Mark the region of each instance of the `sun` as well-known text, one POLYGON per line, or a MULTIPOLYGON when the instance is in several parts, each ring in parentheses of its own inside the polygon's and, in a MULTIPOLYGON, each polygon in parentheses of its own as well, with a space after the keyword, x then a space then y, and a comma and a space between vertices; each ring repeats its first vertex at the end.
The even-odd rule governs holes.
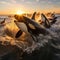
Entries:
POLYGON ((15 13, 19 15, 25 14, 24 13, 24 11, 19 10, 15 13))

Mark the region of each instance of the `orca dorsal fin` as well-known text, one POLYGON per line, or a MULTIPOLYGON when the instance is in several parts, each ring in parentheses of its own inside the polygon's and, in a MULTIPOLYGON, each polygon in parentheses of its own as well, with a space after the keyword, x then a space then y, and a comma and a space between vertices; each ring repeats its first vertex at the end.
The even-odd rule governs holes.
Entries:
POLYGON ((34 12, 31 19, 35 20, 35 18, 36 12, 34 12))
POLYGON ((50 28, 50 23, 46 16, 42 13, 41 16, 41 20, 43 21, 44 25, 46 28, 50 28))

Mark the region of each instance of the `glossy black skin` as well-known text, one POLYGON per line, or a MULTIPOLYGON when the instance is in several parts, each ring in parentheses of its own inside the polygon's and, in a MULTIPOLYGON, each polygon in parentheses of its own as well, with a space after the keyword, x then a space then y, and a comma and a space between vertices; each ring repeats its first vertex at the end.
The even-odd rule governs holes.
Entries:
POLYGON ((39 33, 44 35, 49 33, 46 29, 41 26, 36 22, 32 20, 31 20, 28 18, 24 17, 25 21, 24 23, 25 23, 28 29, 28 31, 31 31, 33 33, 31 34, 36 34, 37 35, 39 33), (28 24, 32 24, 35 28, 36 29, 31 29, 28 24))
POLYGON ((17 38, 21 36, 23 32, 20 30, 16 33, 15 39, 16 38, 17 38))
POLYGON ((43 22, 44 26, 44 27, 49 28, 50 28, 52 24, 56 24, 54 23, 56 22, 58 17, 54 17, 56 16, 54 15, 53 19, 47 19, 45 15, 42 13, 41 15, 45 18, 45 22, 43 22), (48 21, 51 20, 51 22, 48 21))
POLYGON ((35 20, 36 11, 35 13, 34 11, 32 18, 30 19, 35 20))
POLYGON ((55 20, 59 17, 53 17, 55 18, 49 20, 52 20, 51 24, 53 24, 58 20, 55 20))
POLYGON ((50 28, 51 26, 49 21, 45 16, 43 13, 41 14, 45 19, 44 25, 46 28, 50 28))

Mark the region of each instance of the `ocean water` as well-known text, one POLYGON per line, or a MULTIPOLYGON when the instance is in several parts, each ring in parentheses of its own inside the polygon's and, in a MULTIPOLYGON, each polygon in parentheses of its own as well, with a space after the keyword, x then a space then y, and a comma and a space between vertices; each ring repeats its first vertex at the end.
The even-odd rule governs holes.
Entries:
MULTIPOLYGON (((50 34, 45 36, 42 34, 41 33, 38 37, 39 41, 37 42, 33 41, 32 37, 31 36, 26 34, 27 33, 22 32, 24 33, 18 38, 15 38, 16 33, 19 31, 19 28, 15 25, 14 20, 15 20, 14 17, 2 16, 0 16, 0 20, 3 20, 5 17, 6 20, 4 25, 0 25, 0 40, 1 44, 3 45, 7 45, 12 44, 10 45, 15 45, 21 49, 25 52, 26 51, 28 53, 32 53, 35 49, 39 49, 39 48, 44 46, 45 43, 49 43, 47 42, 52 39, 57 40, 59 40, 60 38, 60 17, 58 17, 57 22, 56 23, 52 25, 50 29, 45 29, 47 30, 51 33, 50 34), (6 40, 7 44, 5 42, 6 40), (3 42, 1 42, 1 41, 2 41, 3 42)), ((54 46, 56 45, 52 45, 55 47, 59 49, 60 49, 60 45, 54 46)), ((55 15, 58 16, 60 16, 60 15, 55 15)))

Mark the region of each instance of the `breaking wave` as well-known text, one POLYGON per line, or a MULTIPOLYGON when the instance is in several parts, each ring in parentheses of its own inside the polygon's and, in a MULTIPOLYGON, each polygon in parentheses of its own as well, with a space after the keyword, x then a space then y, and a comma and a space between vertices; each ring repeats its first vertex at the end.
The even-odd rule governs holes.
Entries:
POLYGON ((8 18, 8 22, 6 19, 7 24, 3 25, 5 26, 0 26, 0 40, 1 44, 6 45, 10 45, 8 44, 15 45, 21 49, 24 51, 22 52, 27 52, 28 54, 33 52, 34 50, 38 50, 42 47, 43 47, 47 44, 48 44, 52 41, 54 40, 56 42, 56 46, 54 42, 54 45, 53 43, 49 44, 56 48, 60 49, 60 44, 57 42, 60 42, 60 38, 59 40, 60 34, 60 18, 59 18, 56 23, 52 25, 50 29, 45 29, 47 30, 51 33, 45 36, 41 34, 38 34, 40 35, 36 38, 40 41, 36 42, 34 41, 31 36, 26 34, 23 32, 24 33, 20 36, 22 37, 16 38, 15 39, 15 35, 19 29, 18 28, 15 24, 13 20, 9 19, 8 18), (57 45, 57 43, 58 43, 58 44, 57 45))

